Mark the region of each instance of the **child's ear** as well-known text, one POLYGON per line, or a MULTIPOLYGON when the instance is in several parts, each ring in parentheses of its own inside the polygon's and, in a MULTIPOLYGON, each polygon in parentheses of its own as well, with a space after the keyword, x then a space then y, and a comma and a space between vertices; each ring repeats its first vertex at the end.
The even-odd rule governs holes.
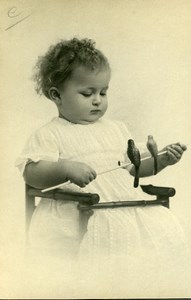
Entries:
POLYGON ((49 96, 51 100, 55 102, 55 104, 60 104, 61 102, 60 94, 58 89, 55 87, 51 87, 49 90, 49 96))

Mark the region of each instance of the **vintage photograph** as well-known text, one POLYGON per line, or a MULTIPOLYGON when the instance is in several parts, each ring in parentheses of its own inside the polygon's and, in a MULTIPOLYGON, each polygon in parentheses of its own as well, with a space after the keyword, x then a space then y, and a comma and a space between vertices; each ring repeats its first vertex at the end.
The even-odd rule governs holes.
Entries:
POLYGON ((1 68, 1 151, 2 155, 1 180, 0 254, 1 266, 0 299, 138 299, 191 298, 191 198, 190 170, 191 166, 191 103, 191 42, 190 38, 191 24, 191 1, 187 0, 31 0, 0 0, 1 68))

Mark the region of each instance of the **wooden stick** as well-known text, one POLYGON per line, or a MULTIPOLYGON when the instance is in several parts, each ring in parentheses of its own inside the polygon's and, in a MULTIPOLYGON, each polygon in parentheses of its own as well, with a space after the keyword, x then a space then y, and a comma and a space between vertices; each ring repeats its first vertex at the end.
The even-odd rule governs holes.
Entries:
MULTIPOLYGON (((109 172, 116 170, 120 168, 128 167, 129 166, 133 164, 131 163, 126 163, 124 164, 119 166, 105 171, 103 171, 97 174, 97 175, 101 175, 106 173, 109 172)), ((147 156, 149 157, 145 157, 140 160, 142 161, 147 160, 153 157, 151 156, 147 156)), ((163 152, 159 152, 158 155, 161 155, 167 153, 167 151, 161 151, 163 152)))
MULTIPOLYGON (((126 163, 124 164, 111 169, 108 169, 108 170, 97 173, 97 175, 101 175, 107 173, 121 168, 128 167, 130 165, 132 165, 132 163, 126 163)), ((45 192, 58 188, 69 185, 70 184, 72 183, 69 181, 67 181, 67 182, 56 185, 45 189, 41 190, 41 192, 45 192)), ((149 157, 145 157, 140 160, 142 161, 147 160, 151 158, 153 156, 147 156, 149 157)), ((161 151, 163 152, 159 152, 158 155, 161 155, 167 153, 167 151, 161 151)))
POLYGON ((70 180, 64 183, 59 184, 45 189, 41 190, 42 193, 55 189, 61 187, 66 186, 72 183, 71 182, 70 180))

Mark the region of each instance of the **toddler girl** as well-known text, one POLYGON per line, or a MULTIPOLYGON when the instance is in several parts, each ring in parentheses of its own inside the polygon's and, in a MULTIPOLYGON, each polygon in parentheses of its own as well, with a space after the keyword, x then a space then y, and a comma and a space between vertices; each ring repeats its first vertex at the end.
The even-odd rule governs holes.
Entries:
MULTIPOLYGON (((37 85, 37 92, 43 94, 57 106, 58 116, 32 134, 17 162, 27 184, 36 188, 43 189, 70 180, 72 184, 67 187, 73 191, 81 189, 86 192, 99 193, 101 202, 150 199, 148 195, 142 192, 141 188, 133 188, 133 182, 134 168, 120 169, 96 176, 101 172, 116 166, 118 161, 129 161, 126 153, 128 139, 132 138, 126 126, 121 122, 108 120, 103 118, 108 106, 107 95, 111 74, 111 70, 107 58, 96 47, 92 40, 74 38, 70 40, 63 40, 51 47, 45 55, 39 58, 35 78, 37 85)), ((39 252, 68 257, 75 257, 79 255, 92 262, 98 258, 103 257, 105 262, 111 259, 118 264, 125 258, 126 265, 130 267, 130 259, 141 257, 153 258, 152 262, 158 268, 164 265, 170 259, 172 266, 177 259, 177 255, 185 254, 187 247, 183 232, 177 221, 169 209, 162 206, 136 207, 95 210, 93 215, 89 219, 87 231, 84 236, 80 231, 80 218, 76 203, 67 201, 57 201, 50 199, 42 199, 37 207, 32 219, 29 235, 31 245, 36 247, 39 252)), ((186 149, 185 145, 176 143, 163 148, 168 152, 158 157, 158 165, 159 171, 168 166, 177 163, 186 149)), ((153 158, 143 161, 140 170, 140 176, 148 176, 153 174, 153 158)))

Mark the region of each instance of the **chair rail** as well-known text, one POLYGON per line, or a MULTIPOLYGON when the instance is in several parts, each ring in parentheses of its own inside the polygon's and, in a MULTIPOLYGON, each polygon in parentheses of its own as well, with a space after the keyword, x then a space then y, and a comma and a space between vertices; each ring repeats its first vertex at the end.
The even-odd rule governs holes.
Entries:
POLYGON ((105 202, 99 203, 100 198, 98 194, 94 193, 76 192, 67 192, 61 189, 57 189, 50 191, 42 193, 41 190, 34 188, 30 186, 26 185, 26 203, 25 201, 26 209, 26 232, 28 229, 32 215, 35 209, 35 197, 46 198, 57 200, 71 201, 78 202, 78 209, 85 212, 89 210, 103 208, 109 208, 137 206, 137 205, 141 206, 150 205, 162 205, 169 208, 169 197, 173 197, 176 193, 175 188, 169 187, 154 186, 150 184, 148 185, 141 185, 142 190, 146 193, 152 195, 156 195, 156 200, 152 200, 146 201, 148 200, 132 201, 119 201, 105 202))
POLYGON ((174 188, 170 187, 168 187, 154 186, 150 184, 148 185, 141 185, 142 190, 148 194, 153 195, 159 196, 159 197, 161 196, 172 197, 176 194, 176 190, 174 188))

